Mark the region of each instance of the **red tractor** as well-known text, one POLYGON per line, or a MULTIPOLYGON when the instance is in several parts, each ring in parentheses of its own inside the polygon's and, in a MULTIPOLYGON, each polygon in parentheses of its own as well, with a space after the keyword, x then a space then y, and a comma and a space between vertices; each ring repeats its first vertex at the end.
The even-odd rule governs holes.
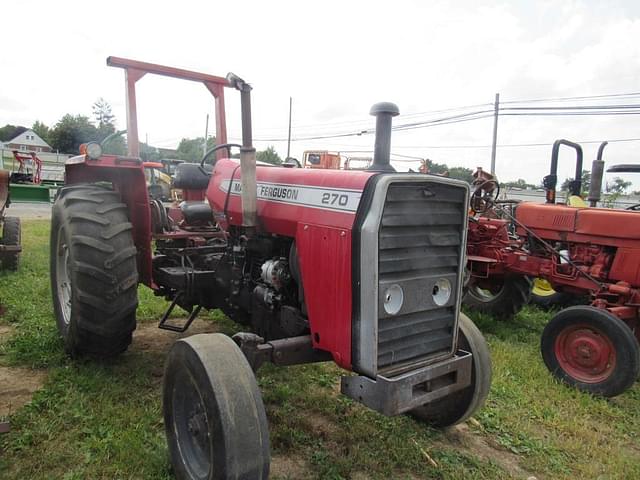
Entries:
MULTIPOLYGON (((640 218, 637 212, 556 204, 557 161, 560 145, 576 149, 576 179, 570 183, 570 194, 577 197, 581 191, 582 149, 578 144, 559 139, 553 145, 551 174, 544 179, 547 204, 524 202, 513 205, 511 211, 496 201, 498 188, 495 180, 486 179, 477 186, 470 203, 481 214, 470 219, 468 238, 468 268, 470 275, 466 303, 472 307, 505 317, 514 313, 523 305, 530 290, 529 278, 541 278, 549 282, 555 291, 578 295, 589 295, 591 304, 566 308, 553 317, 542 333, 541 350, 546 367, 559 379, 586 392, 606 396, 615 396, 625 391, 635 382, 640 371, 640 218), (491 208, 493 215, 485 214, 491 208)), ((605 143, 601 147, 593 169, 595 173, 589 198, 593 202, 598 200, 603 168, 602 153, 605 143)))
POLYGON ((43 162, 37 155, 35 152, 31 152, 27 155, 23 154, 16 150, 12 151, 15 160, 18 162, 18 171, 13 173, 11 176, 11 183, 22 183, 39 185, 41 182, 41 174, 43 162))
POLYGON ((129 156, 102 155, 99 144, 87 144, 86 153, 68 160, 65 185, 54 203, 51 236, 51 279, 56 320, 68 353, 111 356, 127 349, 136 325, 137 285, 141 282, 171 302, 159 327, 183 332, 202 308, 219 309, 251 331, 229 337, 219 334, 196 335, 176 342, 167 357, 163 391, 165 427, 174 471, 179 478, 267 478, 269 469, 269 437, 265 412, 254 374, 263 362, 288 365, 331 360, 350 373, 341 378, 341 393, 386 415, 409 414, 433 425, 448 426, 464 420, 482 405, 490 385, 491 369, 488 348, 479 330, 460 311, 469 192, 466 183, 427 175, 396 173, 389 163, 391 124, 398 107, 388 103, 376 104, 370 112, 377 117, 375 159, 368 171, 313 170, 286 166, 256 166, 251 129, 250 85, 231 73, 225 78, 112 57, 106 63, 126 70, 129 156), (134 83, 149 73, 202 82, 215 97, 218 142, 198 164, 184 163, 176 166, 175 187, 183 189, 183 203, 168 211, 161 202, 149 198, 138 150, 134 83), (242 118, 240 161, 230 158, 226 134, 224 95, 226 87, 240 91, 242 118), (172 324, 167 316, 176 305, 191 313, 183 325, 172 324))
POLYGON ((10 176, 9 172, 5 170, 0 170, 0 226, 2 230, 2 234, 0 237, 0 269, 10 270, 14 271, 18 269, 19 257, 21 250, 21 226, 19 217, 5 216, 5 210, 10 204, 9 192, 10 176))

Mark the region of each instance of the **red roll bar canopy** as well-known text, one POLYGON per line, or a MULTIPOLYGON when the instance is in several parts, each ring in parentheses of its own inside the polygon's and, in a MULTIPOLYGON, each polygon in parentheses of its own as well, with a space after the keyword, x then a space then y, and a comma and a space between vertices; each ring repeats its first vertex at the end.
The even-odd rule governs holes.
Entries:
POLYGON ((232 87, 225 78, 187 70, 111 56, 107 60, 107 65, 125 69, 127 124, 128 156, 139 157, 139 138, 138 133, 135 85, 146 73, 203 83, 213 96, 215 100, 216 140, 218 144, 227 143, 227 136, 224 97, 224 87, 232 87))

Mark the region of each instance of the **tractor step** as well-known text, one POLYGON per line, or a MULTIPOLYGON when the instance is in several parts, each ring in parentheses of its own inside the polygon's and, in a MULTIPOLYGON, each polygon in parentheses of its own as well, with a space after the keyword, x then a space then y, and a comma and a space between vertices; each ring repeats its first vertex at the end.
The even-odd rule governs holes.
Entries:
POLYGON ((158 328, 175 332, 182 333, 186 331, 195 319, 199 313, 202 307, 199 305, 195 306, 191 311, 186 321, 181 325, 176 325, 172 323, 169 323, 169 317, 176 305, 182 294, 182 292, 178 292, 175 296, 172 302, 163 316, 158 325, 158 328))

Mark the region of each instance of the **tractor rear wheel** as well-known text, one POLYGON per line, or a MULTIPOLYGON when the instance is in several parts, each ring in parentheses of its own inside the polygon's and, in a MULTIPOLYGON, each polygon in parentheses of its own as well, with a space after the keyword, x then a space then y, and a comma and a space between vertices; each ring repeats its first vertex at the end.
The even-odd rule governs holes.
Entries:
MULTIPOLYGON (((5 217, 3 223, 3 228, 1 244, 11 246, 21 246, 21 226, 20 219, 16 217, 5 217)), ((3 269, 15 271, 18 269, 20 252, 4 252, 0 254, 0 263, 3 269)))
POLYGON ((471 320, 464 314, 460 312, 459 324, 458 349, 470 352, 473 357, 471 384, 465 388, 439 400, 415 409, 409 412, 412 416, 433 426, 441 428, 451 426, 466 420, 483 405, 490 390, 492 371, 490 353, 486 342, 481 332, 471 320))
POLYGON ((166 361, 163 389, 163 408, 166 434, 174 473, 179 480, 267 479, 269 474, 270 456, 268 425, 260 392, 254 375, 243 353, 231 338, 221 334, 199 334, 177 341, 171 349, 166 361))
POLYGON ((531 293, 531 282, 528 277, 521 275, 507 275, 491 289, 485 289, 481 288, 472 281, 469 285, 463 300, 463 304, 474 310, 489 314, 499 319, 510 319, 515 315, 529 302, 531 293))
POLYGON ((86 354, 98 357, 114 356, 126 350, 131 341, 132 333, 136 326, 137 284, 136 250, 132 236, 132 227, 127 218, 127 209, 116 192, 98 185, 84 184, 66 187, 61 190, 53 207, 50 244, 50 272, 54 309, 57 325, 64 342, 66 351, 72 355, 86 354))
POLYGON ((541 341, 541 351, 544 362, 551 373, 563 382, 580 390, 596 395, 611 397, 621 394, 629 388, 636 380, 640 371, 640 350, 633 332, 623 321, 608 311, 590 306, 574 306, 561 311, 551 319, 543 331, 541 341))

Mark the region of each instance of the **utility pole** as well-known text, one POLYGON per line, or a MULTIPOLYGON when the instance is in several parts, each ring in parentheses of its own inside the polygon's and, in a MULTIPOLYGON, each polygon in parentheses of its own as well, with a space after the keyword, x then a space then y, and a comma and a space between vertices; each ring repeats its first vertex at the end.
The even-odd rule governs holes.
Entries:
POLYGON ((493 138, 491 158, 491 164, 490 173, 495 176, 495 162, 496 158, 497 136, 498 121, 499 111, 499 93, 495 93, 494 115, 494 119, 493 138))
POLYGON ((290 97, 289 108, 289 115, 288 134, 287 153, 286 158, 290 158, 290 153, 291 133, 292 111, 292 97, 290 97))
POLYGON ((207 151, 207 146, 208 128, 209 118, 209 114, 207 114, 206 117, 205 133, 204 137, 203 148, 203 156, 206 155, 207 151))

